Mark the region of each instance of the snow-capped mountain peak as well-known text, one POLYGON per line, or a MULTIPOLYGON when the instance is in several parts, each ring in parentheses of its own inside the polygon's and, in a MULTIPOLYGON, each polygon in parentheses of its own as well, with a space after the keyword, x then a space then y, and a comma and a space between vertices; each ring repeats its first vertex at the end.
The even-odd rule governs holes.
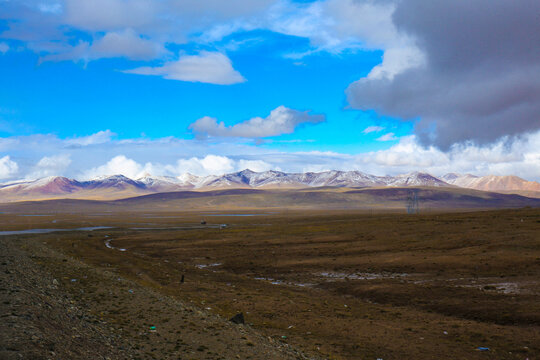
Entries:
POLYGON ((53 176, 35 180, 23 180, 0 184, 0 201, 14 201, 32 198, 60 197, 65 196, 75 197, 90 193, 93 197, 102 193, 112 197, 115 193, 119 197, 127 195, 190 190, 206 190, 228 188, 295 188, 318 187, 412 187, 425 186, 442 187, 455 186, 490 191, 518 191, 540 192, 540 183, 525 180, 515 176, 497 176, 491 175, 482 177, 466 174, 449 173, 440 178, 421 172, 414 172, 393 176, 376 176, 357 171, 333 171, 297 173, 287 173, 273 170, 257 172, 247 169, 234 173, 219 175, 199 176, 188 173, 175 177, 146 174, 135 180, 129 178, 123 175, 101 176, 88 181, 79 181, 63 177, 53 176))

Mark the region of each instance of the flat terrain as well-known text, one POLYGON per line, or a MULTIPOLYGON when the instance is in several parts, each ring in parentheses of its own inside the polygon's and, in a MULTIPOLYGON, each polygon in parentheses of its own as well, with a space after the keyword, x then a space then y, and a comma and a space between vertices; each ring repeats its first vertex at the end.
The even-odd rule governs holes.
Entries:
MULTIPOLYGON (((540 208, 467 212, 412 214, 343 210, 175 211, 157 211, 154 203, 147 211, 127 212, 125 208, 107 213, 97 213, 83 208, 67 213, 60 208, 40 209, 40 213, 0 213, 1 230, 70 229, 107 226, 93 231, 64 231, 40 234, 14 234, 0 236, 0 243, 11 252, 28 260, 29 264, 53 279, 82 319, 92 324, 88 340, 109 345, 100 353, 113 358, 273 358, 389 359, 534 359, 540 357, 540 208), (247 325, 235 325, 225 320, 240 312, 244 313, 247 325)), ((19 344, 33 341, 28 328, 33 320, 17 317, 12 319, 20 331, 19 344)), ((18 344, 10 345, 13 328, 3 324, 2 347, 16 349, 18 344)), ((47 332, 41 332, 47 347, 36 347, 35 351, 55 351, 47 332)), ((70 324, 61 330, 71 338, 79 327, 70 324)), ((2 291, 6 292, 11 280, 5 278, 2 291)), ((70 310, 56 301, 52 308, 70 310)), ((10 306, 11 292, 3 306, 10 306)), ((67 345, 56 345, 60 352, 67 345)), ((15 266, 7 261, 3 268, 15 266)))

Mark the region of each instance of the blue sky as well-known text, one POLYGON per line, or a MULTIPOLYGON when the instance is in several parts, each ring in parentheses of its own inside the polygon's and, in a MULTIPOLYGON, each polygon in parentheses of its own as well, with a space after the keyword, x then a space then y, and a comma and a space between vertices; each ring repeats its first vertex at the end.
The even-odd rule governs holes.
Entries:
MULTIPOLYGON (((118 173, 135 178, 148 171, 156 175, 177 176, 187 171, 202 174, 236 171, 247 165, 257 171, 272 169, 287 171, 357 170, 384 175, 419 170, 441 175, 449 171, 504 174, 513 173, 532 179, 540 179, 538 147, 540 122, 537 116, 540 100, 534 89, 539 87, 538 82, 526 83, 539 64, 534 55, 522 75, 494 85, 491 76, 475 68, 440 65, 448 58, 463 56, 461 49, 480 44, 488 32, 480 32, 478 42, 456 44, 452 36, 460 37, 459 23, 448 18, 447 35, 428 27, 412 15, 409 7, 433 16, 467 10, 419 5, 417 1, 323 0, 319 1, 235 0, 231 2, 182 0, 26 0, 16 1, 0 0, 0 181, 55 175, 83 178, 118 173), (523 97, 512 96, 501 106, 501 97, 509 85, 525 90, 523 97), (478 91, 469 94, 470 89, 494 89, 493 93, 478 91)), ((500 64, 488 50, 476 54, 478 61, 514 76, 523 59, 511 57, 500 64)), ((489 30, 502 19, 470 19, 489 30)))
MULTIPOLYGON (((316 126, 302 126, 295 133, 269 137, 273 141, 309 140, 293 144, 297 150, 313 150, 322 147, 327 150, 355 152, 388 147, 377 140, 377 134, 363 134, 362 130, 371 125, 382 125, 401 135, 410 133, 412 126, 382 117, 371 111, 352 110, 347 103, 344 90, 352 82, 367 75, 374 66, 381 62, 382 52, 358 50, 348 54, 319 53, 300 59, 285 58, 284 53, 300 49, 309 49, 309 43, 306 39, 264 31, 252 31, 225 38, 224 43, 255 39, 249 45, 228 54, 236 69, 246 78, 245 82, 225 86, 198 82, 178 81, 121 72, 134 66, 132 61, 122 58, 94 60, 88 63, 68 61, 39 63, 39 55, 27 50, 9 52, 0 58, 0 75, 9 86, 2 88, 2 108, 11 113, 6 119, 14 120, 11 128, 2 128, 2 135, 29 135, 35 133, 55 134, 61 137, 86 136, 107 128, 116 133, 119 140, 143 136, 150 138, 173 136, 187 139, 194 137, 188 126, 203 116, 215 117, 229 126, 257 116, 263 117, 280 105, 326 115, 326 121, 316 126)), ((196 44, 188 44, 178 51, 192 51, 196 44)), ((266 147, 279 147, 279 142, 267 142, 266 147)))

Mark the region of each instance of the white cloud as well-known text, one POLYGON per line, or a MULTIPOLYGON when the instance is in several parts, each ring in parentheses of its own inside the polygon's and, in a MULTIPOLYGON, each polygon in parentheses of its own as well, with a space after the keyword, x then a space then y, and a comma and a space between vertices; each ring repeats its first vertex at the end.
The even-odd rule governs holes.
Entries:
POLYGON ((369 75, 351 84, 346 91, 349 103, 353 108, 375 110, 380 115, 415 122, 414 132, 424 144, 434 144, 448 151, 454 144, 471 141, 481 144, 493 143, 503 136, 517 136, 539 130, 538 114, 540 110, 540 84, 537 80, 540 76, 540 59, 537 45, 540 41, 540 23, 537 15, 540 11, 540 2, 531 0, 513 7, 507 1, 435 1, 409 0, 394 2, 396 7, 391 18, 399 32, 414 37, 415 42, 382 47, 385 52, 382 64, 373 68, 369 75), (487 4, 491 11, 485 11, 487 4))
POLYGON ((171 53, 162 44, 142 37, 135 33, 134 29, 127 29, 120 31, 107 33, 101 37, 94 39, 92 43, 85 41, 79 41, 78 45, 72 46, 62 47, 53 53, 40 58, 40 62, 51 61, 62 61, 67 60, 78 61, 83 60, 87 62, 93 60, 105 58, 125 57, 134 60, 150 60, 163 57, 171 53))
POLYGON ((193 130, 198 136, 231 137, 256 138, 267 137, 293 133, 296 127, 304 123, 319 123, 325 120, 324 115, 310 115, 309 112, 303 112, 291 109, 284 106, 280 106, 270 112, 269 116, 265 118, 257 117, 253 118, 229 127, 226 127, 223 122, 218 123, 215 118, 208 117, 204 117, 191 124, 189 128, 193 130))
POLYGON ((11 160, 10 156, 5 156, 1 158, 0 159, 0 179, 8 179, 12 177, 17 173, 19 169, 18 164, 14 161, 11 160))
POLYGON ((237 162, 237 169, 241 170, 248 169, 249 169, 256 172, 261 172, 271 170, 280 170, 280 168, 266 162, 262 160, 246 160, 242 159, 237 162))
POLYGON ((292 57, 301 57, 319 51, 338 53, 348 49, 391 50, 386 61, 393 68, 400 68, 405 66, 398 64, 400 58, 394 55, 409 53, 407 57, 402 59, 403 62, 411 62, 410 56, 415 48, 413 41, 407 36, 398 32, 393 22, 392 17, 396 7, 392 1, 356 0, 329 0, 313 2, 307 5, 289 2, 281 2, 272 8, 269 18, 268 28, 274 31, 290 35, 308 38, 315 49, 300 54, 292 55, 292 57))
POLYGON ((106 143, 111 141, 112 137, 116 135, 115 133, 107 129, 107 130, 98 132, 89 136, 77 137, 66 140, 66 144, 73 146, 86 146, 106 143))
POLYGON ((124 56, 136 60, 146 60, 160 58, 168 53, 162 44, 143 38, 136 33, 133 29, 126 29, 121 31, 107 33, 101 38, 93 42, 93 43, 90 49, 92 57, 100 58, 113 57, 119 57, 124 56))
POLYGON ((384 53, 382 63, 374 67, 364 79, 368 80, 381 79, 393 80, 394 76, 402 72, 411 68, 419 67, 425 64, 425 56, 419 49, 414 46, 406 46, 402 47, 388 48, 384 53))
POLYGON ((258 15, 277 0, 232 0, 228 1, 216 0, 164 0, 160 1, 146 0, 94 0, 90 1, 78 0, 66 0, 65 8, 67 23, 78 28, 92 31, 115 30, 128 27, 146 30, 152 32, 163 31, 172 32, 185 32, 190 28, 199 28, 204 25, 213 24, 237 18, 242 18, 258 15))
POLYGON ((0 42, 0 53, 4 54, 9 51, 10 48, 8 44, 4 42, 0 42))
POLYGON ((43 168, 66 168, 71 162, 70 156, 68 155, 58 155, 54 156, 46 157, 41 158, 37 165, 38 167, 43 168))
MULTIPOLYGON (((382 63, 374 67, 366 77, 370 79, 391 78, 405 70, 423 65, 425 61, 424 54, 418 48, 412 38, 403 32, 398 31, 393 20, 393 15, 396 9, 396 4, 392 1, 354 0, 329 0, 324 2, 315 2, 304 11, 299 10, 295 13, 303 19, 299 24, 307 24, 299 30, 287 30, 286 26, 282 32, 310 38, 313 44, 321 50, 333 52, 340 52, 346 49, 355 48, 384 51, 382 63), (302 17, 302 13, 307 14, 302 17)), ((287 23, 296 23, 295 17, 287 19, 287 23)))
POLYGON ((374 49, 385 48, 405 41, 397 31, 392 21, 392 15, 395 9, 395 5, 391 1, 353 0, 330 0, 324 3, 324 15, 330 18, 329 26, 334 36, 342 39, 355 38, 359 41, 363 42, 364 47, 374 49))
POLYGON ((116 156, 104 164, 88 170, 81 174, 79 178, 90 179, 100 176, 108 176, 120 174, 133 179, 140 178, 146 174, 172 176, 176 177, 185 173, 189 173, 200 176, 215 175, 220 175, 242 170, 248 168, 254 171, 265 171, 276 167, 262 160, 234 159, 230 157, 210 154, 203 157, 182 158, 171 164, 153 163, 149 162, 142 164, 134 160, 123 155, 116 156))
POLYGON ((450 172, 467 173, 478 175, 516 175, 529 180, 540 181, 540 131, 512 140, 503 137, 493 144, 481 146, 471 143, 454 144, 449 151, 445 152, 433 146, 424 146, 419 143, 417 137, 413 135, 400 138, 399 142, 388 149, 356 155, 355 166, 366 171, 370 171, 378 175, 403 173, 413 171, 425 171, 437 176, 443 175, 450 172))
POLYGON ((41 158, 33 169, 32 172, 26 175, 25 178, 30 179, 34 179, 41 178, 49 176, 55 176, 61 174, 64 170, 68 168, 72 161, 69 154, 59 154, 61 155, 46 156, 41 158))
POLYGON ((88 170, 83 173, 80 177, 84 179, 92 179, 96 177, 101 176, 123 175, 130 178, 135 179, 142 176, 146 171, 145 167, 141 165, 134 160, 130 159, 123 155, 118 155, 110 160, 105 164, 88 170))
MULTIPOLYGON (((177 176, 185 172, 191 172, 200 175, 218 174, 238 171, 247 168, 257 171, 272 169, 293 172, 336 170, 357 170, 378 175, 392 175, 414 171, 425 171, 437 176, 450 172, 469 173, 480 175, 516 175, 529 180, 540 181, 540 131, 514 139, 504 138, 490 145, 481 146, 470 143, 455 145, 445 152, 435 147, 421 145, 416 136, 404 136, 385 150, 351 154, 324 151, 286 152, 275 145, 271 149, 267 147, 248 145, 227 139, 223 141, 213 141, 185 140, 171 137, 158 139, 114 139, 89 146, 73 146, 72 139, 61 139, 53 135, 40 135, 0 138, 0 152, 11 155, 0 158, 0 178, 11 179, 17 175, 24 179, 39 169, 37 163, 50 170, 56 166, 57 175, 86 179, 101 175, 123 174, 129 177, 138 177, 147 172, 153 175, 177 176), (43 154, 63 154, 64 161, 56 155, 43 158, 43 154)), ((51 170, 47 175, 53 175, 51 170)))
POLYGON ((365 134, 368 134, 374 132, 379 132, 385 129, 384 127, 378 126, 370 126, 361 131, 365 134))
POLYGON ((197 175, 219 175, 235 171, 235 162, 231 159, 224 156, 208 155, 203 158, 194 157, 189 159, 180 159, 177 163, 177 168, 180 174, 188 172, 189 173, 197 175))
MULTIPOLYGON (((27 42, 27 47, 39 53, 44 61, 80 60, 89 61, 101 58, 122 57, 138 60, 165 59, 170 55, 163 44, 184 44, 190 42, 214 46, 216 42, 235 32, 263 29, 309 39, 312 49, 300 49, 298 54, 289 54, 290 57, 300 57, 319 51, 338 53, 348 49, 385 49, 384 61, 372 71, 371 76, 391 76, 419 62, 419 54, 410 38, 396 30, 392 18, 396 5, 391 1, 359 0, 332 0, 303 3, 286 0, 233 0, 229 1, 213 0, 165 0, 161 1, 143 0, 64 0, 63 2, 53 1, 44 1, 34 7, 26 4, 12 5, 11 16, 21 21, 9 24, 10 29, 2 35, 27 42), (73 45, 72 29, 81 30, 94 40, 81 39, 73 45)), ((227 57, 219 53, 202 54, 192 56, 181 56, 179 60, 169 62, 157 67, 142 67, 127 71, 133 73, 162 76, 167 79, 223 84, 231 84, 245 81, 241 74, 234 70, 227 57)), ((244 45, 237 42, 231 48, 244 45)))
POLYGON ((124 71, 127 73, 143 75, 149 75, 160 76, 166 79, 195 82, 209 83, 223 85, 228 85, 245 82, 246 80, 240 73, 233 68, 231 60, 224 54, 217 52, 211 52, 203 51, 196 55, 189 55, 181 56, 179 60, 167 62, 161 66, 155 67, 142 67, 124 71))
POLYGON ((450 159, 448 155, 433 147, 425 148, 418 144, 414 136, 406 136, 401 139, 399 143, 388 149, 375 152, 371 152, 363 155, 358 155, 360 161, 374 164, 381 168, 390 169, 398 169, 403 168, 407 169, 421 170, 427 169, 437 165, 444 166, 449 166, 450 159))
POLYGON ((154 22, 159 12, 159 2, 148 0, 94 0, 90 1, 78 0, 65 0, 65 18, 67 23, 81 29, 93 31, 114 31, 129 27, 143 27, 154 22))
POLYGON ((376 141, 393 141, 398 139, 395 135, 395 134, 391 132, 383 135, 376 139, 376 141))
POLYGON ((25 2, 11 5, 10 16, 21 21, 9 24, 10 29, 2 35, 28 42, 28 47, 38 52, 46 43, 49 48, 52 44, 57 51, 45 52, 45 59, 56 60, 91 60, 103 57, 124 56, 133 59, 161 58, 167 54, 163 51, 163 44, 184 44, 190 41, 207 44, 222 40, 226 36, 235 32, 259 29, 269 30, 284 34, 308 38, 313 48, 304 54, 320 51, 339 52, 350 48, 377 49, 401 48, 411 45, 411 41, 397 31, 392 21, 395 4, 391 1, 359 0, 332 0, 301 3, 288 0, 232 0, 228 1, 214 0, 164 0, 160 1, 144 0, 63 0, 63 2, 53 1, 43 1, 35 6, 29 5, 25 2), (94 43, 83 41, 72 47, 72 29, 79 30, 94 38, 94 43), (110 46, 100 45, 100 41, 120 44, 116 49, 110 46), (106 34, 103 38, 95 37, 100 34, 106 34), (136 43, 140 46, 140 51, 136 50, 136 43))

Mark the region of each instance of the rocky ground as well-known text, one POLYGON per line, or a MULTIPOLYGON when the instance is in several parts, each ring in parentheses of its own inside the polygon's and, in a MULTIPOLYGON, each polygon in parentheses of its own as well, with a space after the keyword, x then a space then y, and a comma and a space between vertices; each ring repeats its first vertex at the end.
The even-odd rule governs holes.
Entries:
POLYGON ((422 214, 418 215, 341 212, 313 212, 251 213, 185 212, 95 213, 83 208, 68 214, 51 207, 48 211, 20 214, 0 213, 0 229, 12 232, 0 234, 0 317, 0 358, 100 359, 292 359, 321 358, 339 360, 497 359, 520 360, 540 359, 540 209, 530 208, 510 210, 422 214), (243 311, 246 324, 240 326, 227 320, 243 311), (58 231, 45 233, 46 228, 58 231))
POLYGON ((16 237, 2 236, 0 240, 1 267, 0 282, 1 319, 0 324, 0 358, 5 359, 233 359, 304 359, 311 358, 279 339, 262 336, 248 325, 235 324, 208 311, 160 294, 148 287, 136 284, 119 276, 112 271, 94 268, 49 248, 43 239, 35 237, 16 237))

